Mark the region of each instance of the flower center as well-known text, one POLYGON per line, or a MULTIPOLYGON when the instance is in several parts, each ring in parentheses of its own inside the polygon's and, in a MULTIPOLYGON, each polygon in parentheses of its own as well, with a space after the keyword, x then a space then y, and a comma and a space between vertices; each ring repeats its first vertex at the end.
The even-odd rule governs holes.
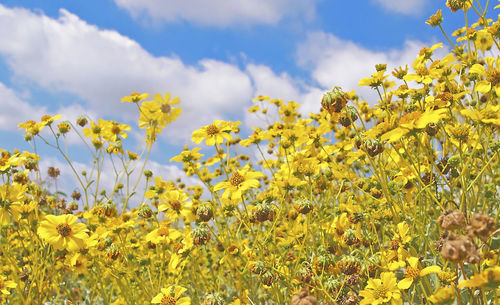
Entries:
POLYGON ((418 268, 414 268, 410 266, 409 265, 406 269, 404 276, 406 278, 410 278, 415 279, 419 277, 420 275, 420 270, 418 268))
POLYGON ((490 109, 486 109, 482 111, 481 112, 481 116, 486 119, 493 119, 497 117, 497 113, 493 111, 490 109))
POLYGON ((92 133, 95 134, 100 134, 101 132, 101 128, 99 126, 95 126, 92 130, 92 133))
POLYGON ((174 200, 170 202, 172 209, 176 210, 174 211, 178 211, 180 210, 182 206, 180 201, 176 200, 174 200))
POLYGON ((112 128, 111 129, 112 133, 116 135, 120 134, 121 130, 119 126, 117 124, 113 124, 112 128))
POLYGON ((423 76, 429 75, 429 71, 426 66, 422 66, 418 68, 417 67, 416 71, 418 75, 423 76))
POLYGON ((4 283, 3 279, 0 278, 0 289, 3 289, 5 286, 5 281, 4 283))
POLYGON ((157 234, 160 236, 168 236, 169 231, 168 228, 164 227, 162 227, 158 229, 157 234))
POLYGON ((165 114, 166 114, 170 113, 171 109, 171 106, 168 104, 163 104, 161 107, 161 112, 165 114))
POLYGON ((388 291, 387 287, 381 286, 379 286, 374 289, 373 294, 374 299, 385 298, 388 291))
POLYGON ((161 300, 160 305, 176 305, 176 300, 170 296, 163 296, 161 300))
POLYGON ((500 71, 494 70, 495 69, 491 69, 489 70, 488 70, 486 74, 487 74, 487 79, 491 84, 492 87, 494 87, 498 84, 500 83, 500 71))
POLYGON ((69 225, 67 224, 59 224, 56 229, 61 236, 66 237, 70 235, 71 231, 71 229, 69 225))
POLYGON ((237 172, 235 172, 231 177, 229 180, 230 184, 234 186, 238 186, 245 181, 245 177, 240 174, 237 172))
POLYGON ((207 135, 211 136, 216 134, 219 133, 219 129, 213 124, 211 125, 209 125, 206 129, 207 135))
POLYGON ((443 101, 449 101, 453 99, 453 95, 449 92, 444 92, 440 94, 436 97, 442 100, 443 101))

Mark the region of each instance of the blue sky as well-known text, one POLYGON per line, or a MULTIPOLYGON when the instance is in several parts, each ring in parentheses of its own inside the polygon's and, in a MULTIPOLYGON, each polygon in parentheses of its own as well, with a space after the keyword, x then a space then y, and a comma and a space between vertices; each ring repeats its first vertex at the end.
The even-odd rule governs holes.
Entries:
MULTIPOLYGON (((463 13, 452 14, 444 5, 445 1, 427 0, 370 0, 348 1, 306 0, 185 0, 121 0, 23 1, 5 0, 0 2, 0 129, 1 147, 10 150, 17 148, 29 150, 29 146, 22 140, 23 133, 17 129, 17 123, 30 119, 38 120, 44 114, 61 114, 70 121, 82 114, 135 124, 138 115, 132 105, 120 103, 120 98, 134 91, 170 93, 181 98, 182 116, 163 133, 153 154, 153 160, 173 173, 177 170, 165 162, 180 151, 184 144, 193 145, 188 138, 192 131, 216 119, 241 120, 245 130, 256 122, 246 113, 252 98, 260 94, 300 102, 305 113, 319 110, 321 93, 339 84, 346 90, 355 89, 358 80, 373 73, 375 63, 387 63, 389 69, 412 62, 421 47, 444 40, 439 30, 423 23, 438 9, 443 9, 444 26, 448 33, 463 24, 463 13)), ((358 88, 359 93, 373 105, 376 101, 367 88, 358 88)), ((76 143, 75 158, 85 160, 76 143)), ((140 137, 140 130, 132 132, 132 139, 140 137)), ((53 162, 50 151, 41 151, 53 162)))

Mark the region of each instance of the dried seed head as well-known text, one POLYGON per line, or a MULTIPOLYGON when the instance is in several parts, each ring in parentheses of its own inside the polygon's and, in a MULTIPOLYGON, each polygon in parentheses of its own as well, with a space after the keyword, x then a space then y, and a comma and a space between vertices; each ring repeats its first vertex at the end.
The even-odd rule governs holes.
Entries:
POLYGON ((56 179, 60 174, 60 170, 57 168, 53 167, 49 167, 47 172, 50 177, 56 179))
POLYGON ((344 108, 347 103, 347 97, 345 93, 338 87, 334 87, 332 90, 324 94, 322 98, 321 103, 322 109, 323 109, 330 113, 336 112, 339 113, 344 108))
POLYGON ((213 216, 213 210, 211 206, 207 204, 200 206, 196 211, 196 215, 198 220, 206 222, 210 220, 213 216))
POLYGON ((71 197, 75 200, 79 200, 81 197, 81 193, 76 190, 71 194, 71 197))
POLYGON ((146 205, 142 205, 139 209, 138 215, 141 217, 146 219, 151 217, 153 214, 153 213, 150 207, 146 205))
POLYGON ((452 233, 451 233, 444 242, 440 251, 443 258, 447 259, 455 263, 463 262, 465 260, 470 261, 474 261, 477 257, 477 250, 470 237, 459 235, 458 236, 452 233))
POLYGON ((475 236, 479 238, 484 242, 488 239, 495 229, 495 220, 491 217, 487 215, 483 214, 477 214, 472 217, 470 225, 466 228, 470 236, 475 236))
POLYGON ((342 305, 358 305, 360 302, 359 298, 355 292, 353 291, 349 291, 351 292, 348 292, 343 301, 342 305))
POLYGON ((194 229, 193 228, 192 234, 194 242, 197 245, 203 245, 207 243, 210 239, 210 232, 206 224, 201 224, 200 226, 194 229))
POLYGON ((309 289, 305 288, 303 288, 294 296, 293 297, 291 301, 291 305, 316 305, 318 304, 317 299, 313 296, 309 294, 309 289))
POLYGON ((296 201, 295 208, 299 213, 306 214, 312 210, 313 208, 311 201, 305 198, 301 198, 296 201))
POLYGON ((464 213, 459 210, 450 211, 452 210, 446 210, 438 219, 438 223, 440 227, 446 230, 457 230, 465 228, 466 219, 465 218, 464 213))
POLYGON ((383 146, 378 140, 374 139, 369 139, 371 140, 366 140, 364 143, 364 148, 370 157, 373 157, 383 152, 384 148, 383 146))

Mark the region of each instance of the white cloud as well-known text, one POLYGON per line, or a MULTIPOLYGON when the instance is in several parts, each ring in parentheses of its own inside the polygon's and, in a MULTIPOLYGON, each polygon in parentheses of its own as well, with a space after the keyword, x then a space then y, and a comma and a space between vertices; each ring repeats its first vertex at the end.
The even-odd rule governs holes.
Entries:
MULTIPOLYGON (((324 91, 323 89, 305 84, 303 80, 293 78, 285 72, 278 75, 267 66, 261 65, 249 64, 247 67, 247 73, 251 76, 255 90, 256 95, 266 95, 274 98, 283 99, 285 102, 290 101, 295 101, 301 105, 300 112, 304 114, 308 114, 311 112, 317 112, 320 110, 319 101, 324 91)), ((251 118, 255 118, 254 113, 246 116, 247 125, 258 125, 258 121, 251 118)), ((271 111, 269 115, 274 115, 271 111)))
POLYGON ((59 18, 55 19, 18 8, 11 9, 0 5, 0 54, 4 56, 16 79, 23 79, 33 82, 50 91, 61 91, 75 94, 89 103, 90 109, 99 115, 108 114, 115 116, 119 114, 129 119, 137 117, 137 110, 131 105, 120 104, 120 98, 134 91, 156 93, 170 92, 181 97, 181 105, 184 111, 180 119, 163 133, 170 139, 177 141, 188 138, 192 130, 228 112, 239 110, 242 104, 248 103, 253 94, 249 77, 236 66, 211 59, 200 60, 196 66, 187 66, 177 57, 155 57, 142 48, 138 43, 114 31, 101 29, 82 20, 62 8, 59 18))
MULTIPOLYGON (((421 42, 415 41, 406 41, 401 49, 394 49, 382 52, 370 50, 350 41, 342 40, 331 34, 322 32, 315 32, 309 34, 307 38, 299 47, 297 53, 297 60, 299 65, 311 72, 311 76, 322 88, 330 89, 334 86, 341 86, 346 92, 355 89, 357 93, 366 99, 373 105, 376 101, 376 96, 373 90, 368 87, 358 87, 357 85, 362 78, 370 77, 375 70, 375 64, 387 64, 387 70, 391 71, 395 68, 408 64, 411 70, 411 65, 416 58, 420 49, 425 45, 421 42)), ((438 49, 437 53, 442 55, 444 53, 443 49, 438 49)))
POLYGON ((421 13, 428 1, 426 0, 371 0, 381 5, 385 9, 393 12, 411 15, 415 15, 421 13))
POLYGON ((33 106, 23 100, 11 89, 7 87, 2 83, 0 81, 0 99, 1 103, 0 120, 0 130, 18 130, 18 124, 29 120, 39 120, 44 113, 45 115, 46 108, 33 106))
POLYGON ((186 0, 182 1, 174 0, 114 0, 117 5, 127 10, 134 18, 141 17, 151 18, 155 21, 175 22, 184 21, 200 25, 222 27, 234 25, 241 25, 246 26, 256 24, 275 24, 287 17, 299 17, 302 19, 311 19, 314 15, 315 7, 317 0, 254 0, 250 1, 246 0, 213 0, 209 1, 203 0, 186 0))

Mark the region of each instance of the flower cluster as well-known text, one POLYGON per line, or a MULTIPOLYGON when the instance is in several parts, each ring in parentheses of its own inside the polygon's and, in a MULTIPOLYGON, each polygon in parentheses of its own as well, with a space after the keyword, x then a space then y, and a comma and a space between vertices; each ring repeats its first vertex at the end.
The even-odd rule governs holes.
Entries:
MULTIPOLYGON (((138 127, 145 130, 146 147, 139 153, 122 148, 132 127, 118 122, 79 117, 75 124, 66 120, 54 126, 61 116, 44 116, 40 122, 30 121, 18 125, 26 131, 25 139, 33 144, 40 139, 61 153, 79 183, 70 198, 57 189, 57 182, 65 173, 52 166, 43 180, 36 153, 0 150, 0 262, 0 303, 13 304, 218 304, 454 304, 494 304, 500 295, 499 232, 500 73, 498 57, 500 20, 485 19, 487 6, 471 0, 447 0, 448 13, 464 11, 469 19, 476 14, 479 21, 453 33, 454 41, 446 37, 452 52, 440 58, 434 53, 443 43, 422 49, 411 64, 388 71, 385 64, 376 65, 374 74, 358 82, 375 90, 378 101, 366 101, 356 94, 335 86, 318 100, 319 113, 302 114, 299 103, 259 95, 249 112, 268 117, 272 123, 255 129, 242 139, 238 122, 217 120, 192 132, 193 148, 187 147, 170 161, 181 164, 186 175, 200 182, 196 186, 154 175, 146 166, 150 150, 159 133, 180 116, 179 98, 157 94, 148 102, 149 94, 132 93, 121 100, 136 105, 139 112, 138 127), (77 171, 64 145, 69 132, 77 133, 87 145, 93 161, 89 171, 77 171), (116 175, 111 192, 103 187, 103 162, 110 161, 116 175)), ((440 10, 426 22, 441 29, 445 14, 440 10)))

